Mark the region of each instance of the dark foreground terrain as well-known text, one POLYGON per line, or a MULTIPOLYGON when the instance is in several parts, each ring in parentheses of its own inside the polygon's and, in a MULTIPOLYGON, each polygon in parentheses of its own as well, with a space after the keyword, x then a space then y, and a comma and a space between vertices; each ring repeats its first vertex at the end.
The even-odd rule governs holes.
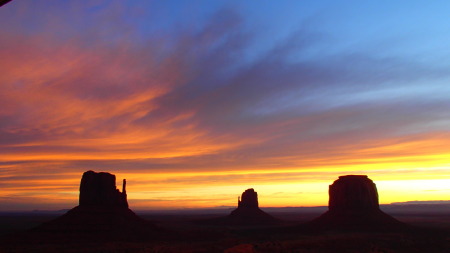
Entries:
POLYGON ((238 226, 234 224, 226 225, 209 224, 205 221, 229 214, 230 210, 212 211, 187 211, 158 213, 154 212, 138 212, 139 216, 152 222, 163 230, 165 236, 156 238, 150 237, 144 240, 109 240, 105 238, 79 241, 71 235, 45 235, 34 232, 32 228, 60 216, 65 212, 0 213, 0 252, 375 252, 450 252, 450 212, 434 211, 432 207, 426 210, 412 209, 405 207, 385 208, 386 212, 401 221, 412 226, 402 231, 365 232, 337 231, 311 231, 300 225, 319 216, 327 208, 319 207, 317 208, 300 208, 264 209, 270 214, 283 222, 277 224, 258 226, 238 226))

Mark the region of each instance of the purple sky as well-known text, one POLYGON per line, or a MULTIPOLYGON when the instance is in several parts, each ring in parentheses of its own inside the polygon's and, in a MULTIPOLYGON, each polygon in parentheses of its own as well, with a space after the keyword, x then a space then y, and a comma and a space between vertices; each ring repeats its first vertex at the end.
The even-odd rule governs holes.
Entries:
MULTIPOLYGON (((184 199, 195 207, 216 205, 212 197, 199 202, 197 188, 208 189, 223 203, 249 186, 260 186, 262 194, 274 194, 268 205, 309 205, 326 203, 326 185, 342 174, 361 173, 379 181, 404 180, 405 189, 388 193, 403 200, 442 199, 449 190, 442 188, 419 189, 440 191, 434 195, 410 192, 417 180, 429 180, 425 185, 433 186, 433 180, 450 180, 449 157, 450 104, 449 65, 450 23, 446 22, 450 3, 443 1, 380 1, 369 3, 356 1, 260 1, 13 1, 0 8, 0 168, 0 187, 6 191, 0 199, 0 210, 46 208, 45 199, 54 198, 53 207, 71 207, 76 200, 79 180, 83 172, 89 169, 114 172, 120 178, 134 179, 136 195, 130 198, 136 202, 175 198, 180 188, 188 189, 184 199), (310 185, 303 186, 322 196, 297 204, 293 191, 284 191, 283 201, 277 202, 271 182, 277 185, 323 183, 323 192, 310 185), (163 188, 164 194, 151 190, 154 184, 163 188)), ((172 203, 158 202, 152 208, 178 207, 172 203)))

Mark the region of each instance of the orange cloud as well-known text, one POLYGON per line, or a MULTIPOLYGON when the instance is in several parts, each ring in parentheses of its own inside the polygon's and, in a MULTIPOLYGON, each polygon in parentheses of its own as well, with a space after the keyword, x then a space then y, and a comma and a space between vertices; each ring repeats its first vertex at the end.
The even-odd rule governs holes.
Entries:
MULTIPOLYGON (((41 203, 52 202, 52 207, 67 208, 77 204, 78 185, 82 172, 91 169, 111 172, 129 180, 129 202, 141 208, 162 208, 227 206, 235 204, 235 197, 248 187, 253 187, 260 193, 261 201, 266 206, 327 205, 327 185, 343 174, 365 174, 390 189, 386 195, 396 197, 395 201, 444 198, 442 192, 448 193, 437 180, 449 180, 450 136, 444 119, 448 116, 448 99, 420 96, 391 99, 372 94, 395 94, 384 83, 401 83, 429 70, 402 62, 409 73, 390 71, 382 81, 376 73, 386 70, 386 64, 372 61, 370 55, 350 63, 345 55, 338 59, 296 63, 288 59, 299 49, 270 50, 262 57, 244 63, 241 55, 249 50, 251 39, 239 29, 239 22, 229 18, 207 26, 199 33, 182 33, 175 38, 151 38, 145 42, 132 40, 132 34, 105 36, 101 28, 94 25, 87 31, 68 38, 53 31, 61 31, 58 18, 50 19, 41 33, 34 34, 6 31, 0 40, 0 45, 8 50, 0 50, 0 153, 0 186, 4 195, 0 202, 8 204, 7 209, 37 207, 41 203), (418 180, 426 180, 427 188, 413 189, 418 180), (389 182, 402 181, 397 191, 389 182), (361 65, 370 70, 364 71, 353 67, 361 65)), ((433 75, 440 77, 439 68, 433 75)), ((387 202, 395 199, 381 197, 387 202)), ((409 91, 414 88, 399 86, 409 91)))

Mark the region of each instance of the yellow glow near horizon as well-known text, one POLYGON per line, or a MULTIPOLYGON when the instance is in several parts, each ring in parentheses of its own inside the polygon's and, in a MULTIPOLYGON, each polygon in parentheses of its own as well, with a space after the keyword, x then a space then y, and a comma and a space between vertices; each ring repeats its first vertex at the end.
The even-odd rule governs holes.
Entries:
MULTIPOLYGON (((237 206, 237 198, 246 188, 254 188, 258 193, 260 205, 262 207, 310 206, 326 206, 328 203, 328 185, 332 183, 316 182, 310 183, 270 184, 262 184, 227 186, 208 186, 168 191, 161 193, 154 193, 150 191, 144 194, 134 194, 130 195, 130 201, 131 205, 138 209, 157 209, 164 205, 163 209, 178 208, 204 208, 222 206, 237 206)), ((450 192, 450 179, 444 180, 434 180, 376 181, 379 195, 380 204, 389 204, 394 202, 447 200, 450 192)))
POLYGON ((412 201, 426 201, 445 200, 449 200, 450 192, 450 177, 446 179, 439 179, 423 180, 419 179, 413 180, 399 180, 383 181, 383 180, 376 182, 377 187, 379 195, 380 203, 387 204, 395 202, 412 201))
MULTIPOLYGON (((126 177, 130 207, 142 210, 149 209, 205 208, 221 206, 235 206, 237 197, 247 188, 254 188, 259 194, 260 207, 308 206, 326 206, 328 202, 328 186, 341 175, 350 174, 364 174, 374 181, 378 188, 380 204, 388 204, 394 202, 415 201, 448 200, 450 195, 450 176, 448 164, 437 165, 434 160, 432 163, 420 166, 414 166, 410 163, 401 163, 354 165, 338 167, 296 168, 253 170, 246 169, 227 171, 159 171, 152 173, 133 171, 129 172, 118 169, 111 169, 110 172, 116 175, 117 187, 121 190, 121 180, 126 177)), ((18 178, 14 180, 9 179, 4 191, 4 196, 16 196, 5 200, 13 203, 26 201, 32 206, 37 206, 41 203, 50 203, 59 208, 69 208, 78 204, 78 187, 82 173, 68 172, 52 178, 35 179, 31 182, 26 179, 18 178)), ((46 166, 44 161, 39 167, 46 166)), ((15 169, 10 166, 9 170, 15 169)))
MULTIPOLYGON (((130 207, 141 210, 148 209, 208 208, 223 206, 236 206, 238 196, 247 188, 253 188, 258 192, 260 207, 309 206, 326 206, 328 202, 328 186, 339 177, 333 172, 322 172, 323 178, 311 178, 304 180, 297 179, 294 174, 286 174, 287 177, 292 176, 294 180, 271 180, 275 175, 266 171, 262 173, 241 171, 235 174, 220 172, 216 175, 212 172, 207 172, 203 175, 199 173, 136 173, 116 173, 117 187, 121 190, 121 180, 127 177, 127 189, 130 207), (218 176, 216 183, 211 183, 207 179, 214 175, 218 176), (247 175, 255 176, 256 181, 249 181, 247 175), (233 181, 225 180, 232 175, 233 181), (194 177, 199 177, 198 181, 193 182, 194 177), (245 176, 242 180, 236 174, 245 176), (202 180, 202 176, 208 178, 202 180)), ((384 171, 378 172, 365 173, 374 181, 378 188, 380 204, 388 204, 393 202, 416 201, 447 200, 450 193, 450 175, 441 179, 401 179, 402 171, 395 175, 385 175, 384 171)), ((68 174, 65 180, 41 180, 33 182, 33 186, 25 185, 19 180, 10 183, 16 185, 4 191, 6 196, 18 196, 16 200, 9 200, 18 202, 25 200, 31 205, 41 203, 50 203, 61 208, 69 208, 78 204, 78 186, 81 175, 68 174)))
MULTIPOLYGON (((231 96, 239 92, 239 77, 230 83, 199 90, 199 94, 187 94, 184 85, 204 81, 204 76, 197 80, 189 65, 191 58, 184 59, 183 54, 170 56, 166 59, 153 58, 147 51, 128 51, 130 47, 127 40, 113 47, 101 43, 91 48, 74 43, 52 44, 53 33, 27 39, 16 34, 4 35, 11 42, 5 44, 0 61, 3 71, 0 80, 1 116, 5 123, 1 127, 0 155, 0 179, 2 183, 1 210, 20 208, 45 208, 46 203, 53 203, 52 208, 69 208, 77 204, 78 188, 82 172, 89 170, 110 172, 116 175, 120 190, 120 179, 128 179, 128 194, 131 206, 139 209, 229 206, 236 206, 236 199, 246 188, 254 188, 258 193, 261 206, 309 206, 326 205, 328 201, 328 186, 341 175, 354 174, 366 174, 377 184, 381 203, 421 200, 449 200, 450 170, 450 133, 447 128, 426 128, 432 123, 423 119, 397 119, 395 114, 385 122, 391 126, 385 132, 378 129, 383 122, 384 112, 371 107, 365 112, 351 103, 347 106, 290 115, 283 108, 278 115, 254 116, 255 107, 276 102, 268 91, 266 100, 257 98, 247 105, 247 96, 235 97, 218 108, 211 108, 216 99, 228 100, 219 95, 223 92, 231 96), (366 129, 366 112, 381 117, 366 129), (401 131, 409 127, 416 131, 401 131), (334 130, 332 123, 339 125, 334 130)), ((440 121, 438 115, 431 120, 440 121)))
MULTIPOLYGON (((244 183, 238 180, 231 182, 224 181, 217 184, 199 183, 190 183, 190 178, 194 173, 181 173, 177 175, 171 174, 154 176, 153 178, 158 186, 158 180, 168 181, 176 176, 180 182, 176 187, 172 188, 167 185, 163 186, 162 192, 156 192, 152 189, 145 191, 146 184, 135 186, 136 193, 130 194, 131 202, 139 209, 164 207, 168 208, 179 208, 190 207, 202 208, 220 206, 235 206, 237 197, 247 188, 254 188, 259 194, 260 206, 267 207, 300 206, 322 206, 328 204, 328 186, 339 176, 326 176, 332 180, 309 179, 305 181, 287 181, 283 183, 271 182, 270 177, 262 180, 244 183), (185 184, 181 183, 183 176, 189 176, 185 184)), ((392 202, 442 200, 447 200, 450 192, 450 176, 446 179, 413 179, 399 180, 403 174, 401 170, 396 176, 389 175, 396 180, 383 179, 383 173, 367 173, 377 186, 380 198, 380 204, 388 204, 392 202)), ((225 177, 230 174, 217 173, 225 177)), ((265 171, 262 175, 269 173, 265 171)), ((256 176, 258 173, 253 172, 256 176)), ((195 175, 200 176, 197 172, 195 175)))

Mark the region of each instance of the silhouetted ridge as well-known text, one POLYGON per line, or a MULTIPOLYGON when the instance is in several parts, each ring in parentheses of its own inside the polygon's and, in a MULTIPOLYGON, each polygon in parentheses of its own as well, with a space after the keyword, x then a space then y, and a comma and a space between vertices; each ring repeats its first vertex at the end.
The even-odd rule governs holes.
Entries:
POLYGON ((340 176, 333 184, 329 186, 329 210, 314 220, 308 223, 311 229, 328 230, 358 230, 371 231, 394 230, 403 229, 407 226, 380 210, 377 189, 375 183, 365 175, 348 175, 346 176, 340 176))

